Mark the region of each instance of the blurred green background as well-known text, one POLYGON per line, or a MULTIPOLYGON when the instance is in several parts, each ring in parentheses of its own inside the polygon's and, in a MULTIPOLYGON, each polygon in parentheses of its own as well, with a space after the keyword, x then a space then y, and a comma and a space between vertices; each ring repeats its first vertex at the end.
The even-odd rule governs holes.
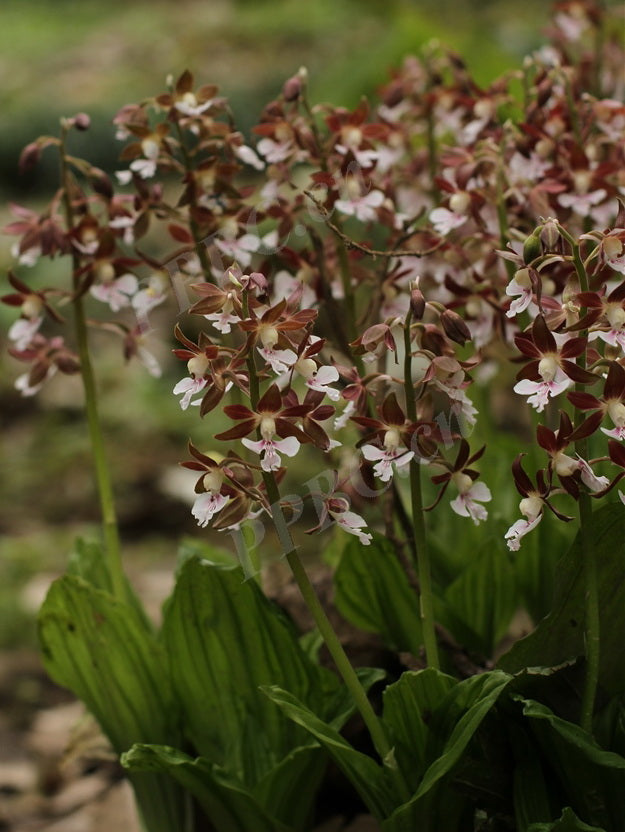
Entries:
MULTIPOLYGON (((115 170, 118 147, 110 120, 122 105, 164 91, 166 76, 191 68, 199 83, 216 83, 231 102, 238 123, 245 132, 256 121, 264 104, 278 93, 284 80, 304 64, 309 69, 311 100, 351 106, 386 80, 390 69, 435 37, 461 53, 478 82, 485 84, 507 70, 519 67, 522 56, 542 44, 549 6, 542 0, 420 0, 177 0, 2 0, 0 7, 0 222, 9 221, 8 200, 40 208, 57 185, 53 154, 34 172, 19 178, 16 165, 21 148, 39 134, 57 132, 59 116, 86 110, 94 122, 76 150, 104 169, 115 170)), ((79 379, 60 377, 35 399, 21 399, 12 388, 22 367, 3 352, 0 361, 0 647, 33 640, 32 611, 51 574, 63 568, 74 535, 96 529, 97 509, 91 475, 88 442, 80 408, 79 379)), ((163 565, 171 571, 176 540, 195 529, 187 504, 171 496, 177 490, 178 460, 185 458, 185 442, 191 434, 201 445, 201 426, 195 413, 182 413, 169 390, 182 374, 179 363, 168 361, 172 313, 162 312, 164 379, 153 380, 137 365, 122 371, 118 354, 107 340, 96 340, 103 409, 114 472, 118 482, 119 510, 131 568, 140 573, 146 563, 163 565)), ((4 275, 11 262, 9 250, 14 238, 1 237, 0 264, 4 275)), ((0 328, 4 332, 16 315, 10 308, 0 308, 0 328)), ((49 265, 37 267, 35 281, 49 283, 49 265)))

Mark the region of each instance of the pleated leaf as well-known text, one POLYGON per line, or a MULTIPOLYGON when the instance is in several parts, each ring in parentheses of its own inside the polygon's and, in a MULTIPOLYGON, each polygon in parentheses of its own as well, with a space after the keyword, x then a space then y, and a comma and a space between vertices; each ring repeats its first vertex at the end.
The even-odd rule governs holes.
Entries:
MULTIPOLYGON (((136 742, 174 743, 179 742, 178 715, 166 670, 166 659, 162 648, 145 628, 143 618, 135 607, 121 602, 76 576, 66 575, 53 583, 39 615, 39 630, 44 665, 51 678, 74 693, 94 715, 119 755, 136 742)), ((139 774, 131 778, 141 813, 150 832, 178 832, 183 826, 183 796, 179 787, 166 776, 139 774)))
MULTIPOLYGON (((430 717, 425 752, 427 767, 413 797, 396 811, 383 825, 384 832, 406 832, 417 828, 423 832, 438 832, 441 828, 454 832, 463 830, 465 803, 454 788, 446 788, 447 779, 453 772, 481 724, 509 683, 511 677, 499 671, 492 671, 462 681, 451 687, 430 717), (447 825, 442 827, 443 820, 447 825)), ((410 727, 410 716, 403 714, 408 698, 403 691, 401 696, 394 696, 385 702, 385 721, 410 727)), ((410 675, 405 684, 419 687, 419 673, 410 675)), ((415 744, 423 741, 421 726, 418 726, 415 744)), ((404 741, 408 745, 412 740, 407 736, 404 741)))
POLYGON ((411 587, 392 544, 383 537, 376 534, 370 546, 363 547, 355 538, 346 545, 339 565, 335 573, 335 602, 338 609, 345 618, 365 631, 378 633, 392 649, 408 651, 417 656, 423 642, 421 632, 418 597, 411 587))
POLYGON ((567 803, 580 817, 604 827, 607 832, 621 832, 625 809, 625 758, 618 754, 602 749, 589 734, 576 725, 557 716, 543 704, 514 695, 514 699, 522 703, 523 713, 541 749, 543 755, 558 778, 567 803))
POLYGON ((441 621, 464 646, 485 656, 491 656, 496 645, 505 634, 518 605, 518 593, 513 566, 498 547, 492 546, 482 551, 444 591, 445 603, 440 616, 441 621))
MULTIPOLYGON (((612 694, 625 693, 625 605, 622 598, 622 577, 625 571, 625 537, 623 533, 625 522, 625 507, 611 503, 592 513, 589 536, 592 541, 592 555, 596 563, 598 584, 601 639, 600 664, 600 683, 612 694)), ((579 533, 572 546, 557 566, 556 586, 551 613, 543 619, 531 634, 517 642, 499 661, 499 667, 511 673, 516 673, 530 666, 556 666, 584 655, 584 600, 586 591, 582 567, 581 543, 579 533)))
POLYGON ((275 817, 271 817, 249 791, 217 766, 202 758, 193 759, 177 749, 165 746, 137 744, 122 757, 122 763, 129 770, 160 772, 172 777, 177 783, 196 798, 214 828, 222 832, 288 832, 296 827, 283 825, 275 817))
POLYGON ((602 827, 586 824, 577 817, 570 807, 566 807, 558 820, 548 823, 535 823, 528 827, 527 832, 607 832, 602 827))
POLYGON ((191 557, 182 566, 173 596, 165 612, 163 634, 175 690, 183 709, 186 734, 201 756, 226 768, 250 786, 255 785, 294 749, 310 743, 309 735, 280 712, 258 689, 262 685, 278 683, 321 712, 340 687, 337 677, 313 663, 300 647, 295 631, 282 613, 267 599, 254 581, 246 581, 239 567, 226 567, 191 557))
POLYGON ((373 815, 379 819, 387 817, 398 803, 398 798, 387 771, 380 766, 370 757, 358 751, 346 742, 334 728, 323 721, 294 696, 276 686, 263 688, 268 697, 293 721, 304 728, 321 743, 352 784, 373 815))

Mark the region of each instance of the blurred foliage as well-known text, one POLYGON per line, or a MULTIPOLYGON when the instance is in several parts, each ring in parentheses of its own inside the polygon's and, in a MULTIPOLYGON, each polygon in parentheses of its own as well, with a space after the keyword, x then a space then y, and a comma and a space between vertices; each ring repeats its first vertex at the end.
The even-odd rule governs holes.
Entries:
POLYGON ((132 2, 89 0, 3 0, 0 33, 0 103, 5 117, 0 128, 0 181, 9 192, 41 190, 53 186, 55 170, 45 166, 27 178, 17 178, 16 161, 21 147, 39 133, 55 131, 59 116, 86 109, 94 122, 88 136, 90 160, 108 170, 115 166, 116 147, 112 138, 111 117, 122 104, 161 92, 169 72, 176 76, 188 67, 204 82, 215 82, 231 100, 237 122, 247 131, 256 120, 264 103, 278 92, 283 81, 303 64, 309 68, 312 98, 352 106, 362 94, 370 94, 406 54, 417 51, 435 37, 461 53, 479 82, 484 84, 515 63, 516 59, 538 45, 547 14, 544 2, 529 0, 520 7, 509 0, 492 0, 487 3, 416 0, 316 0, 305 7, 297 0, 234 1, 183 0, 174 4, 163 0, 136 0, 132 2))

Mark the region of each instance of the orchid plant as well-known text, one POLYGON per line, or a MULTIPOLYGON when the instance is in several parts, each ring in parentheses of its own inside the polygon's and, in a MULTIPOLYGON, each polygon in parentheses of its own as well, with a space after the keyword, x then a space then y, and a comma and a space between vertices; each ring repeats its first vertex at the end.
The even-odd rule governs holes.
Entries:
POLYGON ((625 474, 625 136, 621 43, 610 15, 595 0, 565 0, 555 5, 550 44, 526 59, 521 70, 480 89, 459 56, 436 44, 395 71, 374 104, 363 100, 355 109, 311 104, 303 68, 264 109, 251 141, 237 131, 226 99, 185 72, 160 95, 123 108, 114 119, 123 164, 114 178, 68 152, 72 131, 90 128, 85 114, 62 120, 60 137, 41 137, 26 148, 19 164, 28 169, 52 146, 60 158, 60 188, 42 214, 14 205, 15 255, 23 269, 52 256, 68 261, 68 285, 38 288, 11 271, 12 292, 1 298, 21 313, 8 332, 11 356, 29 366, 15 387, 32 397, 58 373, 81 373, 104 527, 102 546, 81 544, 69 574, 54 584, 39 618, 44 657, 51 675, 86 701, 128 769, 147 830, 302 830, 322 820, 324 765, 332 757, 383 830, 615 830, 625 814, 622 627, 622 493, 615 488, 625 474), (162 370, 147 348, 154 308, 177 304, 175 358, 185 367, 173 389, 182 409, 197 409, 198 428, 183 466, 197 474, 192 512, 199 526, 227 535, 236 550, 227 564, 211 543, 186 551, 160 634, 148 621, 123 572, 112 489, 100 423, 88 327, 118 335, 125 360, 140 360, 157 379, 162 370), (555 572, 553 602, 532 633, 506 650, 501 639, 541 577, 529 574, 519 551, 547 511, 560 522, 577 524, 578 538, 555 572), (335 605, 346 619, 381 638, 400 657, 385 671, 355 669, 300 556, 304 532, 321 541, 335 570, 335 605), (338 675, 329 672, 260 589, 266 555, 252 544, 272 527, 272 551, 287 563, 338 675), (506 406, 527 416, 508 463, 522 516, 503 528, 501 454, 490 393, 507 383, 506 406), (442 548, 436 530, 450 524, 451 511, 469 525, 457 534, 486 544, 460 555, 442 548), (339 730, 357 709, 372 747, 366 753, 353 747, 339 730), (383 693, 382 709, 366 693, 374 682, 383 693), (66 309, 74 316, 73 340, 64 331, 66 309), (514 384, 509 362, 521 365, 514 384))

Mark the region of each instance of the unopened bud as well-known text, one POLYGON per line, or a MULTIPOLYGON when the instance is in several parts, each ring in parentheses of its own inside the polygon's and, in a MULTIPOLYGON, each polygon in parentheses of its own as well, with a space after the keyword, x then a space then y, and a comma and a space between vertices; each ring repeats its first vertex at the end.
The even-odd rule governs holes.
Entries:
POLYGON ((544 224, 540 233, 540 239, 544 247, 544 251, 554 251, 560 238, 560 232, 556 221, 552 218, 548 218, 544 224))
POLYGON ((83 113, 79 113, 74 117, 72 121, 77 130, 86 131, 90 126, 91 122, 90 118, 87 114, 83 113))
POLYGON ((471 340, 471 334, 464 320, 454 311, 447 309, 440 316, 441 324, 448 338, 457 343, 464 345, 466 341, 471 340))
POLYGON ((419 288, 415 286, 411 291, 410 298, 410 306, 413 317, 417 320, 422 320, 425 311, 426 303, 424 295, 419 288))
POLYGON ((302 84, 301 78, 300 78, 298 73, 287 80, 283 85, 282 94, 285 100, 289 102, 297 100, 301 92, 302 84))
POLYGON ((533 261, 542 253, 542 247, 540 233, 540 228, 538 228, 525 240, 523 248, 523 260, 526 265, 530 264, 533 261))

